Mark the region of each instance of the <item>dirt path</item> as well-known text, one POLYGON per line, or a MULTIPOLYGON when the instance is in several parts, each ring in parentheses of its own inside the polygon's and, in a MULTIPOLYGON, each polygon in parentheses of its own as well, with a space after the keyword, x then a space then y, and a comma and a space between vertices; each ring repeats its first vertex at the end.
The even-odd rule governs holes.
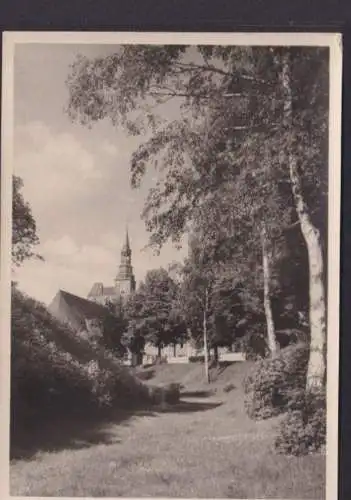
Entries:
POLYGON ((122 419, 115 423, 105 423, 94 430, 94 440, 91 432, 72 440, 64 449, 41 452, 27 460, 14 461, 11 468, 11 494, 37 496, 77 496, 140 497, 144 496, 262 498, 323 498, 324 466, 322 457, 287 458, 276 455, 273 448, 274 421, 254 423, 244 415, 241 392, 235 390, 231 393, 202 398, 185 399, 178 405, 163 412, 146 412, 122 419))

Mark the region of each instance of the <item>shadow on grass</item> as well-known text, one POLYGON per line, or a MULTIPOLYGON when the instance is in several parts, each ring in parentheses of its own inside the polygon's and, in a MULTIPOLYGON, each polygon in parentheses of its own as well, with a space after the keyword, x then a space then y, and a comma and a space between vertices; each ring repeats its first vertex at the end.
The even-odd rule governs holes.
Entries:
POLYGON ((116 433, 116 428, 111 424, 127 425, 131 417, 137 416, 150 415, 150 411, 132 410, 118 410, 99 415, 93 414, 71 415, 61 416, 49 419, 39 425, 33 425, 29 427, 22 426, 11 431, 10 460, 23 459, 29 459, 35 455, 38 451, 51 452, 59 451, 65 449, 77 450, 93 446, 99 444, 110 444, 120 442, 116 433))
POLYGON ((143 371, 139 371, 135 373, 135 375, 138 379, 143 380, 149 380, 154 377, 155 373, 155 370, 150 369, 143 371))
POLYGON ((215 391, 213 390, 195 390, 193 391, 183 391, 181 392, 181 396, 185 398, 206 398, 215 395, 215 391))
POLYGON ((236 365, 240 366, 241 363, 242 365, 242 361, 220 361, 218 365, 217 366, 218 369, 217 376, 221 375, 225 370, 227 368, 231 366, 236 365))
POLYGON ((130 421, 143 417, 156 417, 161 413, 179 413, 204 411, 216 408, 223 403, 204 403, 180 401, 176 404, 164 408, 153 406, 148 409, 118 410, 112 410, 104 415, 92 415, 86 414, 71 416, 66 415, 46 423, 34 426, 12 430, 11 435, 10 460, 31 459, 37 452, 55 452, 66 449, 75 450, 86 448, 100 444, 113 444, 121 442, 118 436, 118 426, 129 425, 130 421))
POLYGON ((177 413, 196 412, 205 411, 217 408, 223 404, 222 402, 203 403, 197 402, 192 402, 184 401, 180 400, 177 404, 170 406, 166 406, 168 407, 162 411, 165 413, 177 413))

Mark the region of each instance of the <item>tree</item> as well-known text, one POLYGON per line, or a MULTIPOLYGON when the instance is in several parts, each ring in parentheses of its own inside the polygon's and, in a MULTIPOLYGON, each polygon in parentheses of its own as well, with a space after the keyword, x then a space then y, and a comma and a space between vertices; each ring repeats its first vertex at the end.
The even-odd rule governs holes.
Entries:
POLYGON ((117 357, 123 357, 125 353, 125 348, 122 341, 124 333, 126 329, 126 318, 124 317, 123 310, 118 303, 116 304, 110 301, 106 301, 105 305, 106 311, 102 318, 102 333, 103 335, 101 340, 104 346, 111 350, 117 357))
POLYGON ((148 271, 144 283, 141 283, 138 289, 131 297, 126 306, 126 313, 130 323, 133 327, 134 337, 140 336, 147 342, 151 343, 158 348, 158 355, 161 356, 162 347, 177 342, 184 334, 183 322, 179 316, 177 306, 177 287, 175 283, 164 268, 148 271))
POLYGON ((144 213, 146 224, 151 233, 151 243, 160 246, 169 238, 177 242, 204 204, 224 186, 246 186, 243 192, 238 188, 234 191, 233 212, 239 208, 236 220, 247 227, 253 221, 258 224, 252 227, 254 234, 260 234, 261 250, 266 279, 264 285, 268 332, 272 351, 274 346, 272 315, 269 311, 271 294, 269 281, 271 253, 266 244, 273 245, 275 231, 298 221, 302 231, 310 259, 310 305, 311 357, 309 366, 308 385, 321 385, 325 372, 322 351, 325 347, 325 271, 323 261, 326 205, 325 174, 326 156, 328 59, 326 50, 313 48, 227 47, 196 47, 124 46, 113 56, 93 60, 81 59, 74 65, 68 82, 70 93, 69 109, 72 117, 87 122, 109 117, 114 124, 121 123, 133 134, 141 133, 150 125, 152 133, 132 156, 132 185, 137 186, 146 169, 153 163, 163 175, 149 196, 144 213), (180 119, 167 122, 160 120, 155 109, 170 99, 180 99, 180 119), (282 60, 288 53, 290 58, 290 85, 284 85, 282 60), (286 208, 280 216, 277 207, 286 208), (308 206, 315 206, 314 215, 308 206), (235 205, 235 197, 241 202, 235 205))
POLYGON ((202 344, 204 349, 205 373, 207 382, 210 383, 209 362, 209 349, 210 341, 209 337, 212 336, 210 330, 209 318, 211 313, 211 304, 210 302, 214 276, 212 267, 206 251, 204 243, 198 233, 192 236, 189 243, 189 257, 185 262, 183 269, 183 278, 180 289, 181 305, 182 312, 186 322, 188 331, 197 345, 202 344))
MULTIPOLYGON (((295 151, 293 139, 295 135, 295 130, 300 128, 294 123, 292 69, 293 61, 290 54, 285 54, 283 58, 281 75, 283 88, 285 93, 284 112, 284 124, 289 141, 287 147, 289 172, 296 211, 307 249, 309 264, 309 300, 310 352, 307 375, 307 390, 322 389, 325 383, 326 369, 325 351, 326 347, 326 305, 325 282, 325 271, 323 251, 323 245, 321 241, 321 230, 314 224, 304 191, 301 170, 299 166, 299 159, 295 151)), ((316 111, 317 119, 314 119, 314 124, 320 136, 312 135, 311 139, 314 140, 312 151, 322 144, 321 138, 327 143, 327 128, 326 111, 325 107, 316 111)), ((320 166, 321 159, 317 150, 311 158, 320 166)), ((322 88, 326 94, 325 83, 322 77, 322 88)), ((312 120, 309 116, 305 121, 310 124, 312 120)))
POLYGON ((23 262, 25 260, 33 257, 42 260, 41 256, 34 252, 33 248, 39 244, 39 239, 37 233, 37 228, 36 223, 29 205, 24 199, 21 190, 23 186, 23 182, 21 178, 17 176, 13 176, 13 192, 12 215, 12 262, 16 267, 20 266, 23 262))
POLYGON ((133 366, 142 364, 142 354, 145 344, 145 339, 142 334, 142 331, 137 326, 137 321, 130 319, 127 323, 125 331, 123 332, 122 341, 123 346, 128 349, 132 356, 132 364, 133 366))
MULTIPOLYGON (((273 61, 271 52, 260 48, 257 55, 250 49, 234 47, 200 47, 196 49, 201 63, 185 62, 191 49, 184 47, 124 47, 109 60, 96 60, 91 62, 81 58, 74 67, 69 83, 71 92, 70 113, 84 121, 109 116, 115 124, 118 120, 135 134, 142 129, 143 120, 138 117, 130 121, 137 106, 149 111, 144 115, 150 118, 150 100, 154 100, 157 105, 164 103, 171 98, 181 99, 183 115, 181 119, 165 124, 160 123, 153 114, 154 135, 135 152, 132 161, 132 183, 136 186, 149 163, 157 162, 167 174, 150 193, 144 213, 147 226, 151 233, 151 242, 160 247, 169 237, 178 242, 188 222, 195 218, 200 205, 221 185, 230 183, 231 190, 240 184, 240 190, 247 182, 246 198, 250 198, 250 205, 257 208, 254 215, 249 214, 251 229, 256 223, 262 236, 268 232, 265 226, 268 220, 273 220, 272 211, 267 211, 267 196, 273 198, 270 192, 267 163, 261 168, 259 164, 265 138, 259 129, 263 113, 269 106, 271 95, 265 95, 272 88, 258 61, 263 58, 268 59, 268 64, 273 61), (88 85, 108 69, 116 76, 120 84, 117 89, 110 79, 107 85, 110 91, 121 98, 112 109, 97 87, 88 85), (248 159, 246 152, 254 148, 262 150, 255 156, 252 152, 248 159), (254 178, 254 169, 261 170, 258 183, 254 178), (259 93, 263 94, 259 109, 256 105, 259 93), (142 67, 143 78, 135 71, 137 66, 142 67), (94 103, 94 111, 86 106, 88 97, 90 103, 94 103), (121 82, 117 74, 117 67, 123 76, 121 82), (84 93, 80 92, 84 81, 84 93), (98 91, 100 102, 96 99, 98 91), (254 193, 252 183, 256 189, 254 193)), ((267 329, 271 351, 275 351, 274 327, 270 305, 269 260, 269 244, 264 244, 261 249, 267 279, 264 286, 267 317, 267 329)), ((106 90, 106 80, 103 85, 106 90)))

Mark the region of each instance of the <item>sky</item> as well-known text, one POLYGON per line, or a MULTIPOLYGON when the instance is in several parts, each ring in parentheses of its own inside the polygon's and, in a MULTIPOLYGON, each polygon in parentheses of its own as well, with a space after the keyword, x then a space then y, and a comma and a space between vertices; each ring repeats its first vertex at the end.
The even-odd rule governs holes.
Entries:
POLYGON ((23 291, 48 305, 60 288, 86 298, 93 283, 99 281, 110 287, 116 275, 127 224, 132 248, 132 261, 137 283, 144 279, 147 270, 182 260, 187 250, 185 246, 179 251, 170 244, 164 247, 158 257, 150 249, 145 250, 149 236, 140 217, 146 194, 156 179, 154 170, 149 172, 140 190, 131 190, 130 185, 129 158, 141 139, 129 136, 122 130, 114 128, 108 121, 101 122, 89 128, 71 122, 65 111, 68 101, 68 93, 65 83, 70 65, 79 53, 92 57, 112 52, 116 48, 110 46, 88 45, 30 44, 16 44, 14 70, 14 172, 24 180, 23 195, 30 205, 37 224, 40 241, 37 251, 44 257, 44 262, 29 259, 13 276, 23 291))

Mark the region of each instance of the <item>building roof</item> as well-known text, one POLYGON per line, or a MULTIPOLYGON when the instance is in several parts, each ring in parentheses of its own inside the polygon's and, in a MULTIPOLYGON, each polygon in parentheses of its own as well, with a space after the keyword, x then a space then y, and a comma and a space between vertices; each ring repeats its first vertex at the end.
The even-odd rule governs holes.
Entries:
POLYGON ((88 295, 88 297, 110 296, 114 296, 118 294, 118 293, 117 289, 113 286, 106 287, 101 283, 94 283, 88 295))
POLYGON ((106 307, 105 307, 90 300, 79 297, 63 290, 59 290, 48 308, 51 314, 61 322, 70 324, 70 326, 76 330, 80 330, 85 327, 86 320, 97 319, 102 319, 106 313, 106 307))
POLYGON ((105 294, 103 292, 104 288, 103 283, 97 282, 99 283, 94 283, 91 290, 88 295, 89 296, 101 296, 105 294))
POLYGON ((131 255, 131 250, 129 238, 128 228, 126 228, 126 237, 125 242, 122 248, 121 254, 124 255, 131 255))

